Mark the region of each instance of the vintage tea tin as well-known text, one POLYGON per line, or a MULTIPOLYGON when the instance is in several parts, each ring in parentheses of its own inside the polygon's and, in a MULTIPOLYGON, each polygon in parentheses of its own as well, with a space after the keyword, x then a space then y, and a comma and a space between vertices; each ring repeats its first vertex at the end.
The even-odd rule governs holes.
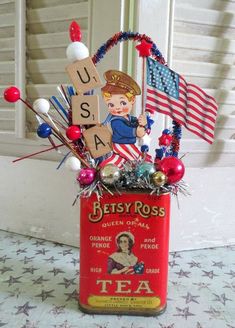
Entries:
POLYGON ((108 192, 98 202, 96 194, 88 198, 82 197, 80 201, 81 212, 80 235, 80 280, 79 301, 80 307, 84 312, 93 313, 146 315, 155 315, 161 313, 166 307, 168 264, 169 225, 170 211, 170 194, 152 195, 139 192, 110 195, 108 192))

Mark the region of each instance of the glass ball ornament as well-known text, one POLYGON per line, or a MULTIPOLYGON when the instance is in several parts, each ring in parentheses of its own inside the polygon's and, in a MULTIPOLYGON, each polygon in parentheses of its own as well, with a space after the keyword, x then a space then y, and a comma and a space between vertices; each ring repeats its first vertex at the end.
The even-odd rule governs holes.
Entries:
POLYGON ((149 146, 147 145, 142 145, 141 148, 141 152, 144 153, 148 152, 149 150, 149 146))
POLYGON ((33 109, 39 113, 43 114, 47 114, 48 113, 50 108, 50 104, 48 100, 43 98, 39 98, 35 100, 33 104, 33 109))
POLYGON ((69 140, 74 141, 78 140, 79 138, 80 140, 81 135, 81 131, 80 127, 73 125, 69 127, 66 131, 66 136, 67 136, 69 140))
POLYGON ((185 167, 182 161, 176 157, 170 156, 172 157, 166 157, 160 161, 158 165, 158 169, 166 175, 168 179, 168 183, 170 184, 175 183, 179 181, 183 178, 185 171, 185 167))
POLYGON ((39 125, 37 131, 37 135, 41 138, 47 138, 51 135, 52 131, 51 126, 46 123, 43 123, 39 125))
POLYGON ((72 156, 68 158, 67 158, 65 162, 65 167, 69 170, 74 172, 79 171, 81 167, 81 163, 79 159, 77 157, 73 156, 72 156))
POLYGON ((160 187, 167 183, 167 177, 163 172, 159 171, 155 172, 154 172, 151 177, 152 183, 156 186, 160 187))
POLYGON ((121 174, 119 169, 116 165, 112 164, 108 164, 101 168, 100 173, 100 178, 103 183, 108 185, 112 185, 119 181, 121 174))
POLYGON ((151 176, 155 171, 155 165, 152 163, 144 162, 140 164, 136 167, 136 169, 135 173, 138 178, 142 177, 146 177, 147 178, 151 176))
POLYGON ((96 169, 92 168, 82 168, 79 173, 77 179, 81 186, 87 186, 93 183, 96 177, 96 169))
POLYGON ((10 87, 6 89, 5 88, 4 95, 4 99, 8 102, 14 103, 15 102, 19 100, 20 98, 20 91, 17 87, 13 86, 10 87))
POLYGON ((87 47, 82 42, 76 41, 69 44, 66 50, 66 55, 68 59, 70 62, 74 62, 78 60, 81 60, 86 58, 89 57, 89 51, 87 47))

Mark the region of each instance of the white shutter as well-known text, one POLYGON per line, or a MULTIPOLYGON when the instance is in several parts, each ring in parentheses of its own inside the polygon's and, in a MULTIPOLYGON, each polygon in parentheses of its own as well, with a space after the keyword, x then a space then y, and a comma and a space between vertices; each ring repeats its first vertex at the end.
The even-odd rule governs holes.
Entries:
POLYGON ((14 134, 15 128, 15 117, 14 104, 6 103, 3 98, 3 93, 5 88, 10 84, 15 84, 15 67, 14 62, 15 58, 14 49, 14 18, 15 6, 14 1, 0 0, 0 136, 4 135, 9 137, 14 134))
MULTIPOLYGON (((88 1, 78 1, 72 0, 62 1, 40 0, 31 0, 27 2, 27 87, 26 89, 28 101, 33 102, 35 98, 42 97, 48 98, 53 95, 57 95, 56 89, 57 85, 69 83, 69 78, 65 71, 65 67, 68 63, 66 56, 66 48, 70 41, 68 32, 70 23, 74 20, 78 21, 82 31, 82 41, 87 45, 88 14, 89 10, 88 1)), ((27 116, 28 131, 31 132, 35 130, 35 116, 28 111, 27 116)))
POLYGON ((235 64, 235 4, 233 1, 219 0, 175 0, 175 7, 173 45, 173 59, 172 68, 185 77, 187 81, 197 84, 207 92, 215 97, 219 106, 218 116, 215 134, 215 143, 211 146, 201 140, 196 136, 185 129, 183 131, 182 151, 189 153, 184 159, 187 165, 198 166, 218 166, 235 165, 235 142, 234 138, 235 128, 235 64))

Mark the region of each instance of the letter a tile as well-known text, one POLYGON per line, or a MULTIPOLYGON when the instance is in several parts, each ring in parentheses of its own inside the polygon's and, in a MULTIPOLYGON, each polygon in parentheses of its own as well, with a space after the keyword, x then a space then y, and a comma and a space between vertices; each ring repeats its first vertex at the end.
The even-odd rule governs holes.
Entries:
POLYGON ((92 61, 93 60, 89 57, 86 58, 82 60, 79 60, 69 65, 65 68, 78 94, 81 94, 90 90, 101 86, 102 84, 101 80, 95 66, 92 61))
POLYGON ((88 148, 93 158, 97 158, 106 154, 112 151, 111 141, 111 137, 112 137, 111 133, 107 126, 95 126, 84 131, 83 134, 85 141, 86 145, 88 148))

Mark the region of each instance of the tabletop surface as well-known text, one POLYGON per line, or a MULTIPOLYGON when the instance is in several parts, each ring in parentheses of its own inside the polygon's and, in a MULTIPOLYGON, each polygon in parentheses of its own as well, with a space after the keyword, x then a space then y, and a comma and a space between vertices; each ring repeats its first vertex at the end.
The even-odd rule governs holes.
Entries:
POLYGON ((168 303, 166 311, 161 315, 154 317, 147 317, 108 315, 90 315, 82 313, 78 308, 76 288, 79 272, 79 249, 68 246, 2 231, 0 231, 0 327, 9 328, 112 328, 227 328, 235 328, 235 245, 197 250, 170 253, 169 260, 169 272, 168 303))

